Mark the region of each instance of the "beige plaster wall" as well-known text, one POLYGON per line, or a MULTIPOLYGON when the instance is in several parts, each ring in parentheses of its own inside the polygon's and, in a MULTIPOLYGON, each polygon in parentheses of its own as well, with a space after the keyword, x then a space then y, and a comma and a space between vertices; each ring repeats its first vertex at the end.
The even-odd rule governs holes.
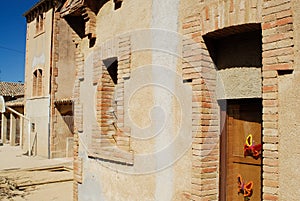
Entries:
POLYGON ((41 34, 36 34, 36 25, 35 20, 27 24, 26 48, 25 80, 26 84, 26 90, 25 94, 27 98, 32 96, 32 81, 33 73, 35 69, 39 68, 43 69, 43 80, 44 86, 43 91, 43 95, 46 96, 49 94, 49 86, 50 64, 52 32, 52 10, 49 10, 46 14, 45 18, 44 27, 44 32, 40 33, 41 34))
POLYGON ((300 192, 298 189, 300 178, 300 164, 299 158, 300 154, 299 137, 300 122, 299 124, 300 114, 299 110, 300 104, 300 87, 299 89, 300 76, 299 72, 300 68, 300 55, 299 51, 300 45, 300 15, 299 11, 300 7, 300 2, 296 0, 292 1, 293 8, 294 22, 293 21, 295 47, 294 70, 293 74, 283 75, 279 77, 279 132, 280 139, 279 144, 279 176, 279 190, 280 200, 297 200, 300 196, 300 192))
POLYGON ((180 44, 177 36, 169 33, 179 30, 177 9, 177 3, 170 1, 163 2, 148 0, 144 1, 133 0, 124 1, 122 7, 114 12, 112 1, 107 2, 100 10, 97 17, 97 40, 94 48, 88 48, 88 39, 82 39, 81 50, 85 57, 84 72, 84 79, 80 85, 80 101, 83 105, 83 133, 79 133, 80 142, 79 155, 83 160, 83 182, 78 187, 78 200, 184 200, 191 190, 191 147, 187 145, 186 150, 182 150, 182 144, 191 139, 191 90, 189 86, 183 85, 181 75, 177 73, 178 66, 181 61, 178 55, 180 44), (125 81, 125 124, 133 128, 131 132, 131 144, 134 154, 134 166, 120 165, 89 158, 87 149, 92 131, 91 125, 95 122, 95 97, 97 86, 92 86, 93 63, 94 49, 122 34, 131 36, 132 49, 131 60, 131 70, 130 79, 125 81), (149 131, 154 135, 147 139, 142 139, 142 135, 149 131), (157 153, 164 149, 168 150, 161 154, 157 153), (169 143, 176 143, 168 149, 169 143), (166 12, 168 5, 173 7, 166 12), (165 126, 162 131, 159 131, 161 126, 165 126), (155 30, 148 30, 155 27, 155 30))
MULTIPOLYGON (((48 157, 48 142, 49 124, 48 126, 49 120, 49 116, 45 115, 49 113, 49 103, 50 105, 49 99, 45 98, 40 98, 42 99, 37 99, 31 100, 26 102, 25 106, 28 111, 31 113, 26 115, 29 116, 30 114, 30 123, 34 125, 35 129, 31 129, 30 135, 31 135, 30 139, 32 148, 32 151, 34 155, 38 155, 44 157, 48 157)), ((26 140, 25 141, 25 150, 29 149, 28 148, 28 131, 29 130, 25 129, 24 136, 26 140)))
POLYGON ((280 175, 279 180, 279 190, 280 200, 297 200, 300 196, 300 192, 298 188, 300 177, 300 161, 299 163, 300 151, 299 147, 300 141, 299 137, 300 121, 299 123, 300 115, 299 111, 300 101, 299 97, 300 91, 299 83, 300 81, 300 76, 299 71, 296 71, 294 75, 289 75, 283 76, 279 78, 279 137, 280 135, 279 145, 273 145, 275 146, 279 146, 279 171, 280 175))
POLYGON ((59 51, 54 55, 57 55, 58 59, 57 63, 55 64, 58 69, 58 74, 55 80, 58 88, 55 94, 55 99, 58 100, 66 98, 72 98, 75 79, 76 70, 75 63, 75 45, 72 40, 72 36, 73 30, 69 27, 67 23, 64 19, 60 19, 57 23, 57 28, 58 32, 55 39, 58 42, 54 45, 58 45, 59 51))
MULTIPOLYGON (((36 128, 35 133, 30 134, 33 141, 34 135, 37 132, 37 154, 44 157, 48 157, 48 144, 49 122, 49 107, 50 103, 49 99, 50 73, 50 68, 52 29, 52 10, 46 11, 44 26, 44 32, 37 35, 35 29, 35 20, 31 22, 27 23, 26 50, 25 78, 25 116, 29 118, 31 122, 34 122, 36 128), (43 81, 42 96, 36 97, 32 96, 33 88, 33 71, 38 68, 43 69, 43 81)), ((28 129, 25 129, 24 133, 25 137, 24 143, 25 143, 24 149, 28 151, 28 129)))

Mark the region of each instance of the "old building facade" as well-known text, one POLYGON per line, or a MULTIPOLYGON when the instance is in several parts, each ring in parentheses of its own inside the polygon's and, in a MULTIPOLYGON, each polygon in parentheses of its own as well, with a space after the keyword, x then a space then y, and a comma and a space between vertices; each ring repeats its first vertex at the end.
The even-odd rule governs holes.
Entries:
MULTIPOLYGON (((74 138, 74 200, 241 200, 245 197, 251 200, 295 200, 300 197, 298 189, 299 178, 297 157, 300 153, 299 140, 297 133, 299 125, 299 67, 299 46, 300 2, 296 0, 209 0, 191 1, 169 0, 164 1, 154 0, 139 1, 135 0, 69 0, 57 1, 54 7, 48 11, 55 23, 48 24, 61 24, 51 37, 44 33, 48 45, 39 50, 48 52, 45 57, 29 48, 38 47, 38 37, 28 35, 26 68, 27 94, 33 94, 35 74, 46 76, 45 95, 38 98, 30 96, 26 98, 25 113, 42 114, 32 106, 43 104, 43 108, 52 107, 49 118, 42 124, 44 130, 53 113, 60 108, 54 106, 56 97, 66 98, 51 91, 60 90, 59 80, 60 68, 76 70, 76 76, 73 80, 73 92, 75 123, 74 138), (61 44, 58 35, 67 29, 69 34, 62 34, 68 45, 61 44)), ((36 6, 26 15, 28 19, 38 19, 35 11, 40 6, 36 6)), ((36 28, 35 22, 28 20, 29 30, 36 28)), ((50 145, 54 145, 55 137, 50 137, 50 145)))
POLYGON ((23 146, 23 141, 24 133, 23 128, 24 120, 23 116, 24 112, 24 83, 4 82, 0 82, 0 96, 2 96, 6 107, 5 112, 1 114, 0 121, 0 128, 1 136, 0 134, 1 143, 5 144, 9 144, 12 146, 23 146))
MULTIPOLYGON (((26 133, 25 143, 26 145, 24 149, 29 150, 34 154, 49 158, 64 157, 70 157, 72 154, 73 138, 73 106, 72 97, 75 74, 74 62, 75 64, 74 54, 75 46, 72 42, 72 31, 65 21, 61 19, 56 11, 58 4, 52 1, 46 0, 40 1, 24 14, 27 22, 26 49, 25 84, 25 116, 29 118, 31 123, 30 134, 26 133)), ((25 128, 26 132, 30 129, 25 128)))

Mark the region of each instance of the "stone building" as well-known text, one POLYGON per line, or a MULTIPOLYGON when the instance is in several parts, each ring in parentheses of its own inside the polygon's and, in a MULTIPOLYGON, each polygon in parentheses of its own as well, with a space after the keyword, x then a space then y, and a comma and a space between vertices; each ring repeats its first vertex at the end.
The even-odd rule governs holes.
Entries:
MULTIPOLYGON (((61 66, 76 70, 73 95, 75 120, 74 141, 74 200, 240 200, 244 197, 254 200, 296 200, 300 197, 298 186, 300 180, 298 155, 300 150, 297 132, 299 125, 299 80, 300 2, 296 0, 191 0, 187 1, 173 0, 109 0, 68 0, 58 1, 57 8, 46 11, 60 24, 59 28, 69 30, 68 34, 62 34, 70 44, 62 52, 63 44, 48 35, 46 47, 37 46, 39 37, 27 35, 27 58, 27 84, 27 94, 33 84, 35 64, 45 61, 41 68, 44 76, 54 73, 51 79, 42 80, 47 83, 44 98, 26 98, 25 112, 34 112, 32 104, 53 105, 54 98, 51 90, 57 80, 54 75, 60 76, 59 70, 61 66), (66 60, 73 65, 58 65, 66 51, 70 53, 66 60), (43 58, 37 51, 41 47, 40 51, 49 51, 43 58), (36 47, 33 52, 29 50, 31 46, 36 47)), ((36 28, 35 21, 41 7, 35 6, 27 15, 29 30, 36 28)), ((40 5, 50 1, 41 1, 40 5)))
POLYGON ((25 149, 37 155, 50 158, 70 156, 72 152, 73 136, 73 106, 72 97, 75 75, 74 62, 75 64, 74 54, 75 46, 72 41, 72 31, 65 20, 61 19, 56 11, 58 5, 50 0, 41 0, 24 14, 27 22, 26 47, 25 86, 25 116, 29 118, 31 123, 30 134, 26 134, 25 143, 25 149))

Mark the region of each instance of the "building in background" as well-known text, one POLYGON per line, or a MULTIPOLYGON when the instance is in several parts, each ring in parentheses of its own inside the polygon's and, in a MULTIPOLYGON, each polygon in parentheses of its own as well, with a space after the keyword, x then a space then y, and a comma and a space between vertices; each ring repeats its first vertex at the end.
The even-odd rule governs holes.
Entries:
MULTIPOLYGON (((0 123, 1 129, 0 128, 1 136, 1 141, 4 145, 9 143, 12 147, 18 145, 22 146, 23 136, 24 133, 23 128, 24 120, 21 116, 10 110, 6 109, 5 113, 1 113, 1 125, 0 123)), ((5 105, 22 115, 24 112, 24 83, 0 82, 0 96, 3 96, 5 103, 5 105)))
POLYGON ((30 150, 33 154, 49 158, 64 157, 68 157, 72 155, 73 139, 73 107, 72 94, 74 86, 75 72, 75 45, 72 41, 73 32, 65 20, 61 19, 59 15, 56 11, 57 7, 57 2, 49 0, 41 0, 24 14, 27 22, 26 47, 25 82, 25 97, 24 101, 25 107, 25 116, 29 118, 31 123, 30 134, 25 134, 31 138, 25 136, 25 149, 30 150))

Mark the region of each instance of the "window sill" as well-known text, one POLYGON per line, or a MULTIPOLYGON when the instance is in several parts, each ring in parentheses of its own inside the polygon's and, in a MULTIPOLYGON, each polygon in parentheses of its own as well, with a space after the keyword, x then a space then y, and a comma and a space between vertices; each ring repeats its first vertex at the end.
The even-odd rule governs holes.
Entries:
POLYGON ((35 38, 45 33, 45 31, 41 31, 41 32, 36 33, 34 37, 35 38))
POLYGON ((34 96, 27 98, 27 100, 33 100, 42 99, 46 99, 50 97, 47 96, 34 96))

